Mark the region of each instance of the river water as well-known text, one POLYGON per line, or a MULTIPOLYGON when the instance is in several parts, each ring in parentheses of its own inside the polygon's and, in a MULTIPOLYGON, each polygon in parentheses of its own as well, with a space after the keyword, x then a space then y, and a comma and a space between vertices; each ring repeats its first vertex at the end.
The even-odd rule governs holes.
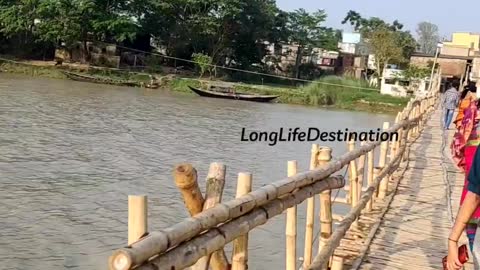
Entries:
MULTIPOLYGON (((202 187, 210 162, 219 161, 228 165, 224 201, 234 197, 238 172, 252 172, 255 188, 283 178, 286 174, 288 160, 298 160, 300 170, 308 169, 311 142, 284 142, 271 147, 265 143, 241 142, 241 130, 276 131, 280 128, 317 127, 325 131, 377 129, 386 121, 391 121, 393 116, 364 113, 328 110, 299 106, 210 99, 155 90, 98 85, 64 80, 42 79, 0 73, 0 269, 106 269, 106 262, 113 249, 124 246, 127 240, 127 195, 132 194, 147 194, 149 199, 149 231, 162 229, 188 216, 171 174, 174 164, 190 161, 197 169, 202 187)), ((284 218, 282 215, 250 233, 249 269, 284 269, 284 218)), ((299 206, 298 240, 303 239, 305 206, 299 206)), ((344 153, 346 149, 344 142, 321 143, 334 148, 334 157, 344 153)), ((304 251, 300 243, 298 249, 299 257, 304 251)))

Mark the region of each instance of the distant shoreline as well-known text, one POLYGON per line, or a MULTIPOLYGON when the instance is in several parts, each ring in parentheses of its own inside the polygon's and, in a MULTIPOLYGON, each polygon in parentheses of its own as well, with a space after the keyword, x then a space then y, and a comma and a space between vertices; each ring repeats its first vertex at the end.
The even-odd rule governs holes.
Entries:
MULTIPOLYGON (((103 76, 111 78, 134 80, 141 82, 148 80, 148 76, 138 72, 118 71, 107 69, 91 69, 88 65, 74 64, 65 64, 64 68, 58 68, 54 66, 54 62, 41 61, 27 62, 17 62, 0 60, 0 72, 23 74, 31 76, 45 77, 59 79, 69 80, 61 71, 63 70, 88 72, 85 74, 90 74, 95 75, 99 73, 103 76)), ((330 108, 379 113, 395 113, 402 109, 406 99, 394 98, 388 96, 384 96, 379 93, 368 93, 377 101, 373 102, 362 98, 356 99, 354 96, 357 90, 349 90, 352 94, 346 97, 340 96, 340 98, 336 97, 335 103, 330 105, 319 105, 315 107, 330 108), (385 97, 385 102, 376 100, 383 100, 385 97)), ((294 88, 281 87, 239 83, 231 83, 233 87, 246 93, 268 95, 278 95, 279 97, 276 102, 280 103, 312 106, 311 101, 311 93, 294 88)), ((153 74, 157 79, 161 89, 176 92, 181 92, 195 95, 187 86, 201 87, 216 81, 195 78, 183 77, 173 74, 153 74)), ((318 99, 326 97, 314 97, 318 99)))

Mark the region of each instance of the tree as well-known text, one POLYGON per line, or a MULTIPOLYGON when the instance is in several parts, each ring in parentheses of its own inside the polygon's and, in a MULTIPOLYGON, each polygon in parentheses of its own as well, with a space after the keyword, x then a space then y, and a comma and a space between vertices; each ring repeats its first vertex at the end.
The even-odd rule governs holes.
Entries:
POLYGON ((439 33, 438 26, 429 22, 423 22, 419 23, 416 30, 418 37, 418 41, 420 48, 421 53, 429 54, 433 55, 435 53, 437 44, 439 41, 439 33))
POLYGON ((377 77, 381 77, 385 66, 390 63, 403 64, 405 65, 416 47, 416 42, 415 40, 409 31, 403 31, 403 24, 402 24, 396 20, 390 24, 381 19, 376 17, 372 17, 368 19, 364 18, 357 12, 353 11, 349 11, 342 23, 344 24, 349 23, 353 26, 355 30, 360 32, 363 38, 371 51, 375 56, 377 69, 376 72, 377 77))
POLYGON ((289 34, 289 42, 298 46, 296 54, 295 69, 294 67, 295 77, 298 78, 301 70, 299 69, 303 56, 314 48, 319 47, 325 49, 332 50, 337 48, 339 39, 338 32, 330 28, 324 27, 321 25, 326 19, 327 16, 324 10, 319 10, 311 14, 310 14, 303 9, 299 9, 289 14, 289 19, 287 23, 287 26, 289 34))
POLYGON ((400 36, 398 32, 394 32, 387 28, 379 28, 369 34, 368 44, 372 52, 375 56, 376 70, 378 81, 382 75, 385 68, 389 63, 397 61, 401 61, 403 59, 403 55, 402 49, 399 45, 400 36))

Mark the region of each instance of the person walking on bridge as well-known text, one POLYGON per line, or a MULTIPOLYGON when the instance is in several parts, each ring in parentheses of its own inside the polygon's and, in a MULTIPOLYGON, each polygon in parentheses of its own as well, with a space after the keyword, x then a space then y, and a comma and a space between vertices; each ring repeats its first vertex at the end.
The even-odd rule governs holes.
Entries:
POLYGON ((477 229, 479 225, 480 217, 480 212, 479 208, 480 204, 480 152, 477 147, 471 164, 466 163, 471 167, 466 169, 468 177, 466 182, 467 186, 462 197, 461 207, 458 213, 453 227, 448 238, 448 249, 447 266, 448 270, 457 270, 463 267, 459 260, 458 247, 458 241, 464 230, 467 229, 467 234, 469 239, 472 257, 473 257, 474 269, 480 269, 480 230, 477 229))
POLYGON ((444 94, 443 105, 443 107, 445 111, 445 115, 444 128, 448 130, 449 127, 452 121, 455 110, 457 107, 459 100, 459 95, 458 91, 459 83, 456 81, 450 85, 444 94))

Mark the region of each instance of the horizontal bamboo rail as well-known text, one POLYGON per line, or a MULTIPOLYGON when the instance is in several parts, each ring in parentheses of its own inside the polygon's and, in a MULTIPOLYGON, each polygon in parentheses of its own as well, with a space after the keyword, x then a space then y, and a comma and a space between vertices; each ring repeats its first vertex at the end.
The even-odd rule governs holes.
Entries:
POLYGON ((267 222, 269 219, 281 214, 287 209, 302 202, 306 199, 327 189, 335 189, 343 187, 344 181, 343 176, 335 176, 302 188, 295 192, 286 196, 274 200, 261 207, 257 208, 247 214, 226 223, 194 238, 180 245, 166 253, 153 259, 146 265, 141 266, 137 269, 151 269, 151 265, 160 270, 182 269, 193 264, 200 258, 224 246, 238 237, 267 222))
MULTIPOLYGON (((390 162, 381 167, 379 172, 372 177, 373 150, 381 145, 382 141, 375 141, 364 144, 317 168, 319 149, 314 147, 312 153, 311 170, 297 174, 265 186, 232 200, 203 207, 203 197, 196 183, 190 181, 196 177, 196 170, 184 165, 180 170, 176 169, 175 176, 180 179, 177 183, 186 203, 191 200, 195 205, 186 205, 193 216, 161 231, 147 233, 142 238, 126 247, 116 250, 109 259, 109 268, 113 270, 125 270, 134 268, 146 269, 181 269, 193 265, 202 257, 209 256, 214 252, 220 250, 228 243, 246 234, 253 229, 265 223, 270 219, 299 204, 307 199, 311 202, 316 194, 344 187, 346 181, 340 176, 331 177, 331 175, 339 171, 347 165, 356 163, 358 158, 362 168, 352 171, 355 178, 350 184, 350 190, 355 190, 355 198, 350 213, 342 219, 337 229, 331 234, 332 218, 323 219, 325 233, 322 235, 321 248, 313 263, 304 262, 305 269, 320 269, 328 263, 334 251, 349 228, 357 219, 368 202, 367 212, 370 209, 381 182, 394 172, 408 151, 407 140, 413 138, 412 130, 421 124, 426 114, 435 104, 436 96, 431 96, 423 100, 411 101, 405 110, 397 118, 398 122, 383 132, 400 132, 402 136, 400 142, 391 145, 390 162), (369 185, 366 189, 362 189, 361 182, 355 175, 364 175, 365 158, 368 154, 367 178, 369 185)), ((337 269, 341 269, 342 258, 333 257, 332 265, 337 269)), ((312 253, 311 240, 305 240, 305 249, 312 253)), ((324 205, 330 213, 333 201, 324 205)), ((313 227, 313 223, 306 225, 313 227)))

